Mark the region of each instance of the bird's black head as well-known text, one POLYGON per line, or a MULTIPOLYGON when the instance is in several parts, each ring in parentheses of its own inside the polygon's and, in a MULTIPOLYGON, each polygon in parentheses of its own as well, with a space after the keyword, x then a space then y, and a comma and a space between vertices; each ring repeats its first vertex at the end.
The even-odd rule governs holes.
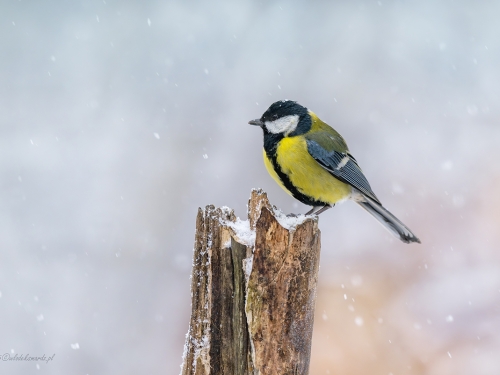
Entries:
POLYGON ((306 133, 311 127, 312 121, 307 108, 302 106, 295 101, 287 100, 283 100, 273 103, 264 113, 260 119, 250 121, 248 124, 260 126, 264 131, 264 133, 279 134, 285 136, 292 136, 306 133))

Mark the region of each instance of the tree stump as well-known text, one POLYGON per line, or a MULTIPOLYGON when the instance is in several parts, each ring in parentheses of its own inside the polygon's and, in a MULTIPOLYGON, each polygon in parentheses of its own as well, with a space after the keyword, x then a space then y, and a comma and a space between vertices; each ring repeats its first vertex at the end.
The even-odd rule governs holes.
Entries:
POLYGON ((237 219, 231 209, 208 206, 204 210, 198 209, 192 276, 192 313, 183 356, 182 375, 227 375, 308 374, 311 346, 316 288, 319 268, 320 238, 317 216, 285 216, 269 203, 266 193, 260 190, 253 190, 248 205, 248 222, 237 219))

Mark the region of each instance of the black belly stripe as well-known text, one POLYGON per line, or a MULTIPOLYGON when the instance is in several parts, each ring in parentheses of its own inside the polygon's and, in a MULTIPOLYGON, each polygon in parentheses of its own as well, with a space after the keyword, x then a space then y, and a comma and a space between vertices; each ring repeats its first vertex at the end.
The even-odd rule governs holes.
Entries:
POLYGON ((264 142, 265 146, 265 151, 268 158, 271 162, 274 169, 284 186, 291 192, 294 198, 307 205, 314 206, 321 206, 326 205, 329 203, 322 202, 307 196, 302 193, 293 185, 288 176, 288 175, 283 172, 277 161, 277 150, 279 143, 280 139, 271 146, 268 141, 266 148, 266 142, 264 142))

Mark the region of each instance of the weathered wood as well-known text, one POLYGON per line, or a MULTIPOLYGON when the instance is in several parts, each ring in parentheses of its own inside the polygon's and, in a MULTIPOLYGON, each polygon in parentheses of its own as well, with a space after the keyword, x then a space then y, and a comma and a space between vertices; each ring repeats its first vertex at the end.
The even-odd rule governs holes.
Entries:
POLYGON ((233 264, 234 296, 233 320, 232 325, 234 331, 233 333, 235 337, 233 358, 235 365, 234 375, 247 375, 252 368, 251 363, 251 349, 249 339, 248 327, 246 318, 245 309, 246 292, 245 291, 245 274, 243 268, 243 260, 247 258, 247 247, 235 241, 234 238, 231 238, 231 245, 233 264))
POLYGON ((246 311, 248 318, 250 334, 254 347, 254 364, 261 374, 308 374, 313 324, 315 297, 319 264, 319 233, 316 221, 309 220, 300 225, 293 233, 283 228, 267 208, 263 208, 261 216, 256 225, 256 238, 252 273, 249 280, 246 311))
POLYGON ((320 235, 316 217, 287 218, 271 206, 264 192, 253 190, 248 206, 248 222, 242 224, 230 209, 217 209, 208 205, 203 212, 200 208, 197 218, 192 278, 192 311, 189 329, 186 339, 182 375, 193 375, 308 374, 317 279, 319 267, 320 235))

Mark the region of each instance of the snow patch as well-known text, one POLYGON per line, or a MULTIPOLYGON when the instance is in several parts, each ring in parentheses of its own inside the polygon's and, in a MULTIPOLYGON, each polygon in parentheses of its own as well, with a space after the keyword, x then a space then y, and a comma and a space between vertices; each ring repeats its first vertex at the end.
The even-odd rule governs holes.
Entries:
POLYGON ((230 216, 233 211, 232 209, 227 206, 223 206, 219 209, 221 209, 222 213, 226 215, 226 216, 230 216))
POLYGON ((246 283, 248 283, 251 273, 253 265, 253 255, 250 256, 250 257, 243 259, 243 271, 244 269, 246 283))
POLYGON ((305 222, 311 216, 307 216, 303 214, 300 214, 296 216, 288 216, 285 214, 280 210, 276 208, 274 208, 274 214, 280 225, 284 228, 290 231, 294 231, 296 228, 298 226, 305 222))
POLYGON ((237 238, 238 242, 246 246, 254 247, 255 243, 255 239, 256 235, 255 231, 250 229, 250 222, 247 220, 244 221, 238 218, 237 218, 235 222, 228 221, 223 223, 233 229, 237 238))

